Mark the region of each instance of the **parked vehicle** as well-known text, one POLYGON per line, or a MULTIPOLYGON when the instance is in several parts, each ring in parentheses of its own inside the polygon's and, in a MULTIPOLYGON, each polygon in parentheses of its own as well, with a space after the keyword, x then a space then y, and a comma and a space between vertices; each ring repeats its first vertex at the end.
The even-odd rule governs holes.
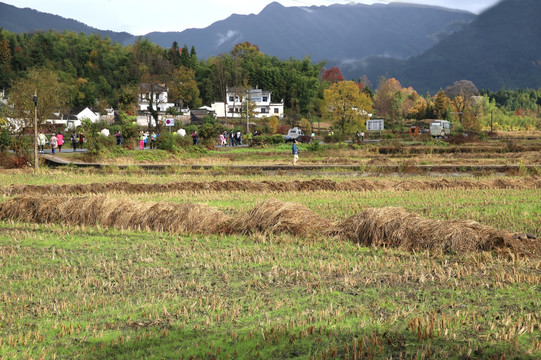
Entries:
POLYGON ((443 120, 434 120, 430 125, 430 135, 433 137, 446 137, 446 136, 451 134, 452 125, 449 121, 443 120))
POLYGON ((286 134, 285 137, 286 142, 292 141, 295 140, 301 141, 305 135, 303 131, 303 130, 300 129, 296 127, 289 129, 287 136, 286 134))

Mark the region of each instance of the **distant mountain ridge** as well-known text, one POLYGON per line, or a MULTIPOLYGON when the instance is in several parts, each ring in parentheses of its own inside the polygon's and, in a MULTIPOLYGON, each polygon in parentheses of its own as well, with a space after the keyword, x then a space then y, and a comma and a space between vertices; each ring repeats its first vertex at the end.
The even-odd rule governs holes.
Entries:
MULTIPOLYGON (((181 46, 186 45, 195 47, 199 58, 204 58, 230 51, 238 43, 248 41, 259 46, 264 53, 284 59, 292 57, 301 59, 309 55, 315 61, 334 59, 348 60, 362 58, 366 56, 380 56, 406 58, 416 55, 436 44, 444 37, 453 32, 458 30, 475 19, 476 15, 468 12, 435 7, 408 4, 370 5, 358 4, 300 7, 284 7, 276 1, 268 5, 257 15, 232 15, 203 29, 190 29, 179 32, 152 32, 143 36, 165 48, 169 48, 175 40, 181 46)), ((125 32, 120 33, 92 28, 80 22, 26 8, 20 9, 13 6, 0 3, 0 26, 12 32, 30 32, 38 30, 74 31, 88 33, 98 33, 124 45, 134 42, 138 37, 125 32)))
POLYGON ((444 39, 428 50, 405 61, 382 58, 375 58, 345 63, 336 62, 338 66, 342 65, 343 76, 361 76, 365 74, 374 82, 379 76, 396 77, 404 85, 411 86, 421 92, 429 91, 433 94, 441 88, 445 88, 455 81, 463 79, 471 80, 480 89, 498 90, 504 87, 509 89, 524 88, 541 88, 541 22, 538 18, 541 14, 541 0, 504 0, 483 13, 468 26, 444 39))
POLYGON ((216 22, 204 29, 190 29, 180 32, 155 32, 145 35, 152 41, 164 47, 170 47, 174 40, 181 46, 185 44, 195 46, 199 57, 204 58, 230 51, 238 42, 248 41, 259 46, 260 50, 267 54, 283 59, 292 57, 301 59, 309 55, 315 61, 331 59, 356 59, 374 55, 401 58, 407 58, 418 54, 438 43, 440 39, 461 28, 475 19, 476 15, 468 12, 435 7, 399 3, 370 5, 358 4, 300 7, 285 7, 276 2, 267 5, 258 15, 232 15, 226 19, 216 22))
POLYGON ((415 86, 426 88, 430 83, 450 84, 454 81, 462 79, 472 80, 478 87, 497 90, 502 87, 513 88, 541 88, 541 0, 504 0, 482 14, 466 28, 452 35, 424 53, 408 60, 402 74, 405 80, 415 86), (428 71, 434 75, 429 78, 425 75, 428 71), (446 71, 436 71, 443 68, 446 71))
POLYGON ((88 34, 97 33, 104 37, 109 37, 112 41, 122 43, 131 42, 134 36, 126 32, 116 32, 97 29, 86 25, 81 22, 71 19, 67 19, 57 15, 50 14, 27 8, 20 8, 0 2, 0 27, 15 33, 21 33, 39 31, 47 31, 52 30, 60 32, 65 30, 74 31, 78 33, 82 32, 88 34))

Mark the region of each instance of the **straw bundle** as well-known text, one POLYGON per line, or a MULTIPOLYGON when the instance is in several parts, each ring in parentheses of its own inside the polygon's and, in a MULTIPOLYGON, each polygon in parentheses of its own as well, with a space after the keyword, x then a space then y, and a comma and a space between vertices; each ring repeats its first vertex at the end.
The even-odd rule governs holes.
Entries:
POLYGON ((256 192, 283 192, 298 191, 302 192, 317 191, 366 191, 383 190, 410 191, 438 189, 541 189, 541 177, 537 176, 524 177, 526 178, 508 179, 490 179, 486 180, 452 179, 422 180, 410 179, 398 182, 394 181, 361 179, 339 182, 323 179, 316 179, 288 182, 273 181, 269 180, 260 182, 232 180, 226 181, 197 182, 193 181, 175 182, 160 184, 153 183, 141 184, 123 182, 95 183, 91 184, 35 185, 21 185, 15 184, 0 189, 0 193, 8 196, 36 194, 45 195, 68 195, 103 194, 113 192, 122 192, 130 194, 147 193, 163 193, 175 191, 188 191, 192 192, 205 191, 233 191, 256 192))
POLYGON ((120 199, 109 198, 105 196, 89 196, 87 197, 23 197, 12 199, 0 206, 0 218, 27 222, 48 223, 58 223, 82 225, 97 225, 126 229, 149 229, 155 231, 166 231, 178 233, 194 233, 207 234, 221 232, 230 218, 216 209, 201 204, 178 204, 163 202, 139 202, 120 199))
POLYGON ((469 252, 508 248, 512 249, 518 253, 532 251, 531 244, 527 244, 513 237, 512 233, 485 226, 473 221, 456 220, 446 221, 427 219, 408 212, 402 208, 390 208, 377 209, 373 208, 351 217, 339 223, 335 228, 333 233, 343 238, 368 246, 374 245, 396 247, 408 250, 420 250, 427 249, 432 251, 451 252, 469 252))
POLYGON ((234 232, 244 234, 256 232, 267 233, 275 233, 286 232, 300 236, 322 232, 330 227, 330 223, 306 207, 296 203, 284 202, 274 199, 269 199, 251 210, 242 214, 231 222, 231 227, 234 232))
POLYGON ((76 197, 34 197, 26 196, 12 199, 0 205, 0 218, 26 222, 84 225, 97 225, 125 229, 145 229, 178 233, 216 234, 221 233, 249 234, 258 232, 263 233, 279 233, 286 232, 298 236, 318 234, 337 235, 341 238, 368 246, 385 246, 401 248, 407 250, 429 250, 439 252, 470 252, 492 250, 510 250, 514 253, 535 256, 541 255, 541 242, 504 231, 485 226, 473 221, 457 220, 446 221, 427 219, 408 212, 402 208, 392 208, 370 209, 346 219, 334 226, 303 205, 271 199, 233 218, 228 216, 214 208, 198 204, 179 204, 164 202, 142 202, 98 196, 76 197))

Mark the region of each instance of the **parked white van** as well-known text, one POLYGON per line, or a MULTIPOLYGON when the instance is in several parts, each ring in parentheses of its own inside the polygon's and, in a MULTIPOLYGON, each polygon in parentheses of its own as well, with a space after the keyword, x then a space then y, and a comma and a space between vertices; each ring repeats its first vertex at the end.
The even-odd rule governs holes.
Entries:
POLYGON ((304 136, 304 131, 296 127, 295 127, 291 129, 289 129, 288 133, 285 137, 286 142, 294 140, 304 136))
POLYGON ((451 134, 452 125, 449 121, 443 120, 434 120, 430 125, 430 133, 432 137, 445 137, 450 134, 451 134))

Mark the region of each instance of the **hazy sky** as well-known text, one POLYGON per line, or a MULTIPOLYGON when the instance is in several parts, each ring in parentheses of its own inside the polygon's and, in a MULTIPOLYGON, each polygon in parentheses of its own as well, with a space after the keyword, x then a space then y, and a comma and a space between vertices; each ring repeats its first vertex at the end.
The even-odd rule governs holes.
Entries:
MULTIPOLYGON (((2 2, 22 8, 27 7, 40 11, 74 19, 93 27, 103 30, 126 31, 135 35, 142 35, 154 31, 181 31, 187 28, 204 28, 215 22, 226 18, 232 14, 257 14, 273 0, 125 0, 0 0, 2 2)), ((467 10, 477 14, 497 3, 501 0, 403 0, 399 2, 425 4, 467 10)), ((394 2, 387 0, 359 0, 355 1, 325 0, 278 0, 283 6, 303 6, 341 4, 345 4, 353 2, 368 4, 394 2)))

